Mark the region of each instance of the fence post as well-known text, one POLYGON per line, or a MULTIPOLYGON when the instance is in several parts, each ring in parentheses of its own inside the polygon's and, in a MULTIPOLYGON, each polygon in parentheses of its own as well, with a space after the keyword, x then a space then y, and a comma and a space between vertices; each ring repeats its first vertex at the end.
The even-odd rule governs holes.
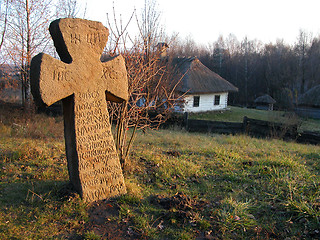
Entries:
POLYGON ((185 112, 184 115, 184 125, 186 130, 188 131, 188 112, 185 112))
POLYGON ((243 133, 248 134, 248 133, 247 130, 248 132, 247 126, 248 128, 248 120, 247 116, 244 116, 243 121, 243 133))

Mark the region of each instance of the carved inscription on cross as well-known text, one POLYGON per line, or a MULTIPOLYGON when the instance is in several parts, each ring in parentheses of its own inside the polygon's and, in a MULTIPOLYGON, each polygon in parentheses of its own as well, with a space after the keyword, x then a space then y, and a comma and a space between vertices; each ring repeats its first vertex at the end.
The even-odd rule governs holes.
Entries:
POLYGON ((31 65, 31 88, 36 103, 49 106, 62 99, 63 105, 65 140, 69 174, 70 180, 76 189, 86 201, 94 201, 120 195, 126 193, 122 171, 112 135, 107 108, 106 100, 120 102, 128 99, 128 84, 125 65, 123 58, 119 56, 102 63, 100 58, 108 38, 108 30, 101 23, 80 19, 66 19, 57 20, 51 23, 49 29, 57 51, 62 61, 42 53, 33 58, 31 65))

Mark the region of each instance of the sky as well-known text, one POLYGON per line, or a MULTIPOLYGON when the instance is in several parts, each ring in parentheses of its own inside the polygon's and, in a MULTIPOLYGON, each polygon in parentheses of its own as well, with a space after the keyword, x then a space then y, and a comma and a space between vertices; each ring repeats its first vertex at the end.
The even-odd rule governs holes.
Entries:
MULTIPOLYGON (((320 34, 320 0, 157 0, 158 9, 161 14, 161 22, 164 27, 166 33, 169 37, 174 33, 178 33, 180 38, 192 38, 196 43, 205 45, 215 42, 220 35, 226 37, 230 34, 234 34, 240 40, 247 36, 250 41, 256 39, 266 43, 275 43, 278 39, 282 39, 289 44, 294 44, 297 40, 300 29, 311 34, 315 37, 320 34)), ((121 14, 123 22, 127 22, 135 8, 138 12, 138 17, 143 8, 145 0, 77 0, 82 4, 87 4, 86 18, 91 20, 100 21, 108 28, 106 13, 113 14, 113 2, 118 16, 121 14)), ((131 24, 135 25, 135 20, 131 24)))

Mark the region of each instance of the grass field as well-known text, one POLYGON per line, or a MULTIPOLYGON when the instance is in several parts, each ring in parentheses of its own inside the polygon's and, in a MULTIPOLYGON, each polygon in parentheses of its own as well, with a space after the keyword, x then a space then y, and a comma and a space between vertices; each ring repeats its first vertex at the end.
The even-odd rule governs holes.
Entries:
POLYGON ((63 135, 63 123, 61 117, 55 118, 39 115, 25 115, 18 110, 9 113, 6 109, 0 109, 0 180, 0 239, 316 239, 320 238, 320 146, 305 145, 277 140, 267 140, 251 138, 243 135, 235 136, 192 134, 182 131, 168 130, 139 132, 129 161, 124 172, 128 194, 115 199, 89 204, 84 203, 69 187, 63 135))
POLYGON ((246 117, 266 121, 290 123, 294 122, 299 124, 299 131, 315 131, 320 132, 320 120, 312 119, 306 119, 300 118, 292 113, 281 111, 269 111, 253 109, 236 107, 230 106, 229 110, 220 112, 221 111, 216 111, 200 113, 196 113, 190 114, 190 119, 199 119, 216 121, 237 122, 242 122, 245 115, 246 117))

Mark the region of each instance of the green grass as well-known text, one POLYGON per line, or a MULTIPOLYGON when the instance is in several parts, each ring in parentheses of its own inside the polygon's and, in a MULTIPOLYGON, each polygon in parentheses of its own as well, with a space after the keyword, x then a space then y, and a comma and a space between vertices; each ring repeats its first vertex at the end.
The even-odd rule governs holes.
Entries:
POLYGON ((8 116, 0 116, 0 239, 67 239, 71 237, 78 239, 111 239, 103 231, 111 233, 110 229, 120 230, 139 239, 193 239, 206 236, 215 239, 319 239, 320 222, 320 146, 305 145, 277 140, 269 140, 257 139, 242 135, 235 136, 192 134, 182 131, 167 130, 139 132, 131 155, 124 172, 128 194, 112 200, 95 204, 87 204, 68 188, 68 177, 62 130, 63 124, 60 117, 56 119, 41 115, 31 116, 13 113, 8 116), (96 209, 103 208, 96 217, 107 213, 108 205, 115 206, 116 213, 97 222, 92 221, 92 212, 96 209), (172 156, 169 152, 178 152, 178 156, 172 156), (36 134, 34 128, 39 130, 36 134))
POLYGON ((230 106, 229 105, 228 110, 222 111, 215 111, 200 113, 194 113, 190 114, 190 118, 193 119, 197 119, 212 120, 219 121, 238 122, 242 122, 244 116, 247 116, 248 118, 252 118, 260 120, 265 120, 265 121, 277 118, 279 119, 284 113, 285 112, 279 111, 267 111, 254 109, 244 108, 230 106))
POLYGON ((291 113, 282 111, 269 111, 253 109, 236 107, 230 106, 228 110, 224 111, 215 111, 200 113, 194 113, 190 114, 190 119, 197 119, 217 121, 236 122, 242 122, 245 115, 246 117, 255 119, 267 121, 289 123, 297 123, 299 126, 299 131, 316 131, 320 132, 320 120, 299 118, 299 117, 291 113))
POLYGON ((320 132, 320 120, 318 119, 302 119, 302 123, 300 127, 300 130, 303 131, 313 131, 320 132))

